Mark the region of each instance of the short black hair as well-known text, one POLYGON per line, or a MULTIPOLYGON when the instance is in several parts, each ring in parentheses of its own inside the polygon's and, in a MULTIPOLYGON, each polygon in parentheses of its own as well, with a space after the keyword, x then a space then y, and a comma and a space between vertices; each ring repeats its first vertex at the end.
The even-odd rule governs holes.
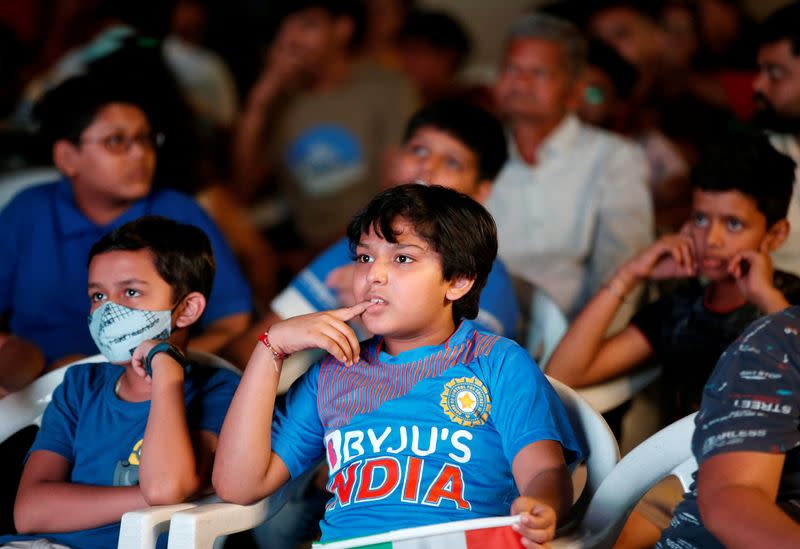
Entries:
POLYGON ((446 133, 461 142, 475 154, 480 179, 493 181, 507 160, 508 152, 505 133, 502 125, 497 118, 479 106, 464 101, 453 99, 444 99, 428 104, 412 115, 406 126, 403 141, 408 141, 420 128, 431 127, 446 133))
POLYGON ((472 42, 466 29, 456 18, 444 11, 415 9, 409 13, 405 22, 399 33, 398 39, 402 45, 403 41, 420 40, 438 50, 450 51, 455 54, 455 64, 454 69, 458 70, 464 63, 472 50, 472 42))
POLYGON ((144 216, 121 226, 106 234, 91 247, 89 254, 89 263, 97 255, 114 251, 136 251, 146 249, 152 254, 155 268, 161 277, 171 286, 175 300, 195 291, 199 292, 208 299, 211 292, 216 268, 214 256, 210 242, 206 234, 196 226, 181 223, 159 216, 144 216))
POLYGON ((353 252, 364 234, 374 231, 376 235, 392 243, 397 242, 393 226, 400 218, 410 224, 417 235, 428 243, 441 257, 443 278, 449 281, 459 277, 474 279, 474 284, 468 293, 453 303, 453 318, 456 323, 463 318, 472 319, 477 316, 479 309, 479 299, 497 254, 497 232, 494 220, 484 207, 466 195, 445 187, 414 184, 405 184, 385 190, 374 197, 367 206, 357 213, 348 226, 347 235, 353 252))
POLYGON ((282 0, 277 9, 277 19, 280 23, 288 16, 310 9, 317 8, 324 10, 332 17, 349 17, 353 20, 354 26, 349 46, 353 52, 362 46, 366 34, 367 16, 366 7, 363 0, 282 0))
POLYGON ((71 77, 45 93, 33 107, 32 115, 37 126, 39 135, 44 144, 50 146, 58 140, 65 139, 77 144, 83 131, 91 125, 100 111, 110 103, 123 103, 138 106, 150 118, 149 110, 140 93, 109 79, 103 79, 86 74, 71 77))
POLYGON ((725 136, 707 148, 701 155, 698 164, 692 169, 691 182, 694 189, 713 192, 737 191, 753 199, 759 211, 766 217, 767 227, 786 217, 793 191, 795 163, 792 159, 780 153, 773 148, 764 134, 743 131, 725 136))
POLYGON ((792 54, 796 56, 800 55, 800 2, 793 2, 775 11, 764 20, 759 29, 758 37, 760 46, 771 44, 784 40, 790 41, 792 54))

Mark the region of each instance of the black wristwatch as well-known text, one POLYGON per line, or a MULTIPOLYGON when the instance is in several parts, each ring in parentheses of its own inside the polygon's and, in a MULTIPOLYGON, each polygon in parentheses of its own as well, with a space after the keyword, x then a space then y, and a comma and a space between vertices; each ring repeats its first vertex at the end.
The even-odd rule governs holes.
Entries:
POLYGON ((151 363, 156 354, 161 353, 166 353, 179 363, 184 370, 187 366, 188 362, 184 354, 174 345, 167 341, 162 341, 154 346, 149 352, 146 357, 144 366, 146 374, 152 376, 152 370, 151 363))

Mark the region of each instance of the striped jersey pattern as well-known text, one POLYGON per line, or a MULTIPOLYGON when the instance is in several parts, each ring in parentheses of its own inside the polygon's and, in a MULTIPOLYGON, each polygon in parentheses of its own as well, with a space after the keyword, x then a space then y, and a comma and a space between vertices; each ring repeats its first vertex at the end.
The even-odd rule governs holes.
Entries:
POLYGON ((380 361, 381 338, 375 338, 372 345, 362 351, 358 362, 352 366, 348 366, 329 355, 320 362, 317 404, 321 422, 328 429, 335 429, 347 425, 354 416, 369 413, 388 401, 405 396, 420 380, 436 377, 457 364, 468 364, 478 357, 488 355, 499 337, 495 335, 473 332, 472 336, 451 347, 449 339, 435 355, 428 355, 418 360, 400 364, 380 361))

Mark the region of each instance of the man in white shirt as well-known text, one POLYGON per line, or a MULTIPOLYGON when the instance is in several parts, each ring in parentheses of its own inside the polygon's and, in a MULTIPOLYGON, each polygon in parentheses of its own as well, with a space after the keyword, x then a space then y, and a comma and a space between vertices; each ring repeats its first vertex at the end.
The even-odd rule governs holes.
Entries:
POLYGON ((633 143, 604 131, 585 125, 572 113, 580 88, 579 78, 585 62, 586 46, 577 29, 569 23, 545 14, 529 14, 516 21, 508 33, 505 57, 495 89, 496 101, 506 123, 510 146, 510 158, 496 181, 495 191, 486 205, 498 224, 499 253, 513 275, 547 292, 571 319, 623 261, 650 243, 653 237, 653 218, 651 200, 647 185, 648 169, 643 152, 633 143))
POLYGON ((775 149, 796 161, 794 192, 787 217, 790 225, 790 234, 783 246, 772 254, 774 267, 800 276, 800 177, 800 5, 794 3, 776 11, 764 21, 761 28, 758 55, 759 72, 754 84, 754 91, 757 108, 755 122, 769 131, 770 140, 775 149))

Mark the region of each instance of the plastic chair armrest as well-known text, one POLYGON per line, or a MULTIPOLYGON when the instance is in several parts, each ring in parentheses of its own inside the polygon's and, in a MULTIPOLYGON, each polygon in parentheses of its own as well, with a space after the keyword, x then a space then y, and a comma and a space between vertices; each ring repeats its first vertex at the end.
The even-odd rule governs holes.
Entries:
POLYGON ((628 400, 655 380, 661 373, 661 366, 653 366, 606 382, 577 389, 578 394, 592 406, 597 412, 604 413, 615 408, 628 400))
POLYGON ((176 513, 194 507, 197 503, 183 503, 171 505, 154 506, 139 510, 127 512, 122 516, 118 545, 118 549, 152 549, 160 535, 168 530, 171 518, 176 513))

